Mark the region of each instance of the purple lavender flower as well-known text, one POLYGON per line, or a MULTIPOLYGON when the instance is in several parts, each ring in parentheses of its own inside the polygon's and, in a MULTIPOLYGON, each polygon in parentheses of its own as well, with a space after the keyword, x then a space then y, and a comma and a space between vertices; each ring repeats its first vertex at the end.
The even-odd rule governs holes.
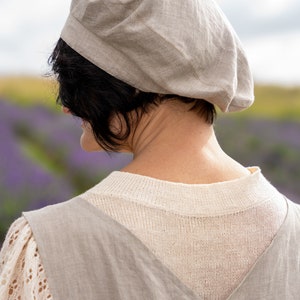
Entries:
POLYGON ((81 133, 81 128, 77 120, 55 112, 41 105, 26 107, 18 106, 0 99, 0 135, 1 139, 0 156, 0 234, 0 244, 7 228, 14 218, 20 215, 21 211, 34 209, 67 200, 98 182, 110 172, 115 169, 119 169, 130 161, 131 157, 127 155, 117 155, 112 158, 104 153, 86 153, 80 148, 79 141, 81 133))

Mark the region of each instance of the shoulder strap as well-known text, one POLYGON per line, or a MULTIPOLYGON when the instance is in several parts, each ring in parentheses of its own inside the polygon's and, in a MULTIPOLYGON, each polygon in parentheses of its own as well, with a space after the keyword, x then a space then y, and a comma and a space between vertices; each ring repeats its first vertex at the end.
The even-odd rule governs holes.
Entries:
POLYGON ((70 299, 75 300, 87 299, 91 300, 108 299, 113 300, 117 299, 128 300, 138 299, 191 300, 199 299, 194 292, 187 287, 152 254, 148 248, 129 231, 123 226, 81 198, 77 197, 69 201, 44 208, 40 210, 24 213, 24 215, 31 227, 34 235, 48 280, 53 299, 58 300, 70 299))
POLYGON ((288 211, 286 219, 271 244, 257 261, 248 274, 228 299, 233 300, 256 300, 260 299, 269 300, 278 300, 287 299, 294 300, 299 299, 300 291, 300 249, 299 245, 300 241, 300 206, 287 199, 288 211))

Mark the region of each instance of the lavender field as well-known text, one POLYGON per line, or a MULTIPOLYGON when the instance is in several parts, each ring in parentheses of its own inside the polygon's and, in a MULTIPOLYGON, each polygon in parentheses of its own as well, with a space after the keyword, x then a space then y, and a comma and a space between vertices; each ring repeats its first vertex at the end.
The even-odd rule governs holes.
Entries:
POLYGON ((300 122, 287 120, 276 120, 256 118, 232 118, 228 116, 219 119, 216 125, 216 132, 223 149, 234 158, 245 166, 259 166, 267 179, 281 192, 295 202, 300 203, 300 122))
MULTIPOLYGON (((39 208, 51 204, 66 200, 82 192, 96 183, 113 170, 119 169, 130 161, 131 156, 122 154, 115 155, 111 157, 104 153, 86 153, 80 148, 79 139, 81 132, 79 121, 71 117, 67 117, 48 105, 41 105, 42 101, 35 101, 30 103, 25 99, 26 105, 13 101, 7 101, 3 95, 0 101, 0 135, 1 139, 0 160, 0 245, 11 222, 20 215, 22 211, 39 208)), ((243 115, 239 118, 231 115, 227 116, 220 116, 215 126, 216 132, 221 144, 226 152, 246 166, 259 165, 266 177, 281 191, 294 201, 300 203, 300 123, 298 119, 300 113, 297 109, 280 115, 283 110, 273 108, 276 114, 276 118, 265 117, 259 113, 250 115, 243 115)), ((299 97, 294 102, 299 104, 299 97)))
POLYGON ((82 192, 98 182, 113 170, 119 169, 131 160, 131 155, 120 154, 109 156, 104 153, 86 153, 80 148, 79 141, 81 130, 79 123, 76 119, 56 112, 42 105, 22 106, 0 99, 0 135, 1 139, 0 158, 0 246, 9 225, 15 218, 19 217, 22 211, 31 210, 66 200, 82 192))

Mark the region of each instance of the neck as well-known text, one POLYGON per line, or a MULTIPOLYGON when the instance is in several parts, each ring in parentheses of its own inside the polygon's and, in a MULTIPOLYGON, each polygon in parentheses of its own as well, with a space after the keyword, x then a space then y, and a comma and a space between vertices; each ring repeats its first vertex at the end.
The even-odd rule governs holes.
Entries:
POLYGON ((214 132, 213 126, 208 124, 193 111, 188 111, 189 107, 185 104, 176 101, 163 103, 144 116, 138 126, 132 139, 131 148, 134 155, 133 161, 127 166, 122 171, 143 175, 169 181, 189 183, 209 183, 225 181, 235 179, 249 174, 249 171, 236 162, 224 153, 216 139, 214 132))

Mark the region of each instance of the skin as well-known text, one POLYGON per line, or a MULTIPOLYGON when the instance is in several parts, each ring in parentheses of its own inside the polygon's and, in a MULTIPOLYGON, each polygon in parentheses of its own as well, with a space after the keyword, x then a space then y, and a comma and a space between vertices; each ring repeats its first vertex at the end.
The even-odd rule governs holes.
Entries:
MULTIPOLYGON (((144 115, 133 134, 128 140, 122 150, 133 153, 133 161, 120 171, 134 173, 159 179, 175 182, 180 182, 190 184, 206 184, 231 180, 249 175, 249 170, 244 167, 224 153, 217 140, 214 131, 213 126, 206 123, 196 112, 188 111, 190 106, 175 100, 166 102, 152 109, 149 113, 144 115)), ((102 149, 96 142, 90 127, 87 123, 83 123, 82 127, 83 131, 80 141, 83 149, 87 151, 98 151, 102 149)), ((65 113, 70 113, 66 108, 62 108, 65 113)))
MULTIPOLYGON (((88 152, 98 151, 102 149, 101 148, 97 142, 95 140, 91 127, 89 123, 85 121, 82 121, 81 125, 82 129, 82 134, 80 140, 80 144, 83 150, 87 151, 88 152)), ((63 113, 67 114, 71 114, 70 110, 68 108, 64 107, 62 107, 62 109, 63 113)))

